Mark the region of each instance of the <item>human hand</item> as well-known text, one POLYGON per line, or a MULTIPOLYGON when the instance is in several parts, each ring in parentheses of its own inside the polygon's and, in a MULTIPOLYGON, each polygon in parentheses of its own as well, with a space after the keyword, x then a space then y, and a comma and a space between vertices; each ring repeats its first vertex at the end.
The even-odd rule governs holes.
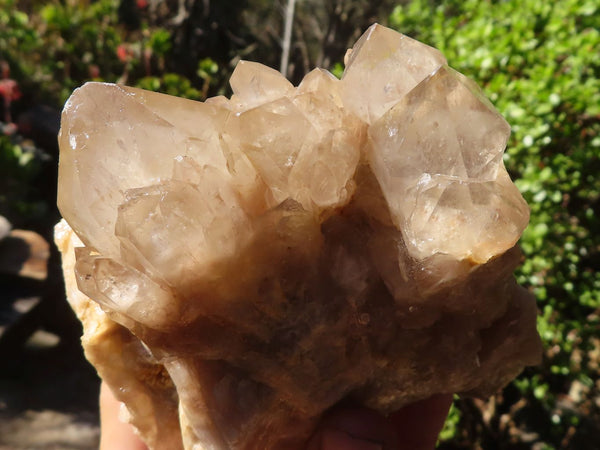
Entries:
POLYGON ((323 418, 315 434, 309 443, 308 450, 430 450, 434 449, 440 432, 443 426, 452 402, 452 395, 434 395, 428 399, 411 404, 392 414, 386 418, 375 411, 364 408, 336 408, 323 418))
POLYGON ((119 421, 119 413, 122 403, 117 400, 106 383, 102 382, 100 392, 100 421, 101 429, 99 450, 147 450, 147 447, 135 433, 133 428, 130 424, 119 421))
MULTIPOLYGON (((452 401, 452 395, 437 395, 427 399, 410 405, 391 415, 386 418, 374 411, 364 408, 335 408, 323 418, 317 430, 309 442, 307 450, 428 450, 434 449, 439 432, 442 428, 452 401)), ((102 382, 100 400, 101 432, 100 450, 147 450, 147 448, 134 432, 132 426, 121 422, 118 418, 121 403, 117 401, 107 386, 102 382)))

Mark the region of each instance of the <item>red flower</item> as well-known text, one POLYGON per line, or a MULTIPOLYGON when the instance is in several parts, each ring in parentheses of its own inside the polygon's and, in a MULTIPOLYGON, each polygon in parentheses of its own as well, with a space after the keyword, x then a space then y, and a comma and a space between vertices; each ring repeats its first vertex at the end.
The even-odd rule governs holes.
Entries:
POLYGON ((131 56, 131 52, 129 50, 126 46, 122 44, 117 47, 116 53, 118 58, 121 62, 125 63, 129 60, 131 56))
POLYGON ((20 92, 16 81, 12 79, 7 79, 0 80, 0 96, 4 97, 5 100, 9 103, 20 98, 22 93, 20 92))
POLYGON ((137 7, 140 9, 145 9, 148 5, 148 0, 137 0, 136 3, 137 7))

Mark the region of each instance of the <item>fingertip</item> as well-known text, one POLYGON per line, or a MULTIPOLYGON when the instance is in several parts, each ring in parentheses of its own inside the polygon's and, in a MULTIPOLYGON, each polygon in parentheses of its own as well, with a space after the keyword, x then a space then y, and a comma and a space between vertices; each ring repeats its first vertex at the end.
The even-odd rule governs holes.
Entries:
POLYGON ((120 421, 119 416, 120 409, 122 404, 116 399, 108 386, 104 382, 101 384, 99 404, 100 402, 100 411, 101 433, 99 450, 147 450, 147 447, 135 433, 132 425, 120 421))
POLYGON ((387 417, 367 408, 356 407, 348 408, 336 408, 324 416, 317 431, 309 443, 306 450, 430 450, 434 448, 454 397, 449 394, 440 394, 407 406, 387 417))

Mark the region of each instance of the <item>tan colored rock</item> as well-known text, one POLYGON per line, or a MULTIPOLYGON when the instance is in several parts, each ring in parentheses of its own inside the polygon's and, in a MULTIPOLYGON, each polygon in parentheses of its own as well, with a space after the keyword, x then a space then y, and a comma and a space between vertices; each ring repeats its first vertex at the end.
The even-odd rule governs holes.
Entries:
POLYGON ((65 220, 57 228, 57 241, 61 249, 69 299, 84 325, 83 344, 88 358, 126 407, 128 419, 152 449, 302 449, 324 411, 346 398, 385 413, 440 392, 487 396, 504 386, 526 366, 538 363, 542 351, 535 327, 536 301, 515 282, 512 272, 520 260, 515 244, 528 221, 528 208, 507 175, 501 159, 510 128, 473 83, 448 67, 438 51, 376 24, 356 43, 341 82, 324 70, 313 70, 296 89, 275 71, 255 63, 240 62, 232 77, 233 99, 218 98, 199 103, 116 85, 89 83, 74 92, 63 111, 60 139, 59 206, 65 220))

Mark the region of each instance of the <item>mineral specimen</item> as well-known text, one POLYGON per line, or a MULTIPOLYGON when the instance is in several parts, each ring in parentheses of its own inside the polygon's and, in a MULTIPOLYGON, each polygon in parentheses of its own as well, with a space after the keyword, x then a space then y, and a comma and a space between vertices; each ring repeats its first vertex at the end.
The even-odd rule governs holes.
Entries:
POLYGON ((440 392, 488 396, 540 358, 541 346, 535 329, 536 301, 516 283, 512 273, 520 257, 515 245, 528 220, 528 208, 504 168, 502 158, 510 128, 473 83, 447 66, 439 51, 376 24, 365 33, 350 52, 341 81, 322 69, 312 70, 296 88, 274 70, 256 63, 240 61, 231 78, 232 98, 217 97, 201 103, 122 86, 90 82, 74 92, 64 107, 61 127, 58 205, 66 221, 57 226, 57 241, 62 251, 69 299, 84 325, 83 345, 90 361, 126 406, 127 418, 152 449, 302 449, 323 412, 344 398, 385 413, 440 392))

